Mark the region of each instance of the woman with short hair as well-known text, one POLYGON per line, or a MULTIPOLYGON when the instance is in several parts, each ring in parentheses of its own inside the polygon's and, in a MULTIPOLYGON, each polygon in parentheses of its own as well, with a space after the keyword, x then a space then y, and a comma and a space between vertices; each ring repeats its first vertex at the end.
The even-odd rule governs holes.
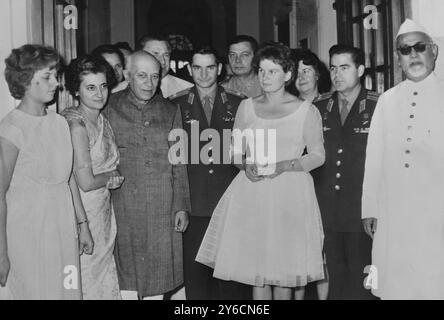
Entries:
POLYGON ((58 86, 57 75, 60 57, 55 49, 38 45, 26 45, 14 50, 6 60, 5 76, 12 96, 21 101, 17 108, 10 112, 0 123, 0 283, 7 291, 10 299, 81 299, 79 253, 91 254, 93 250, 93 243, 75 179, 71 179, 73 153, 69 129, 65 119, 56 113, 47 110, 47 104, 53 101, 58 86))
POLYGON ((111 80, 113 75, 111 69, 103 58, 86 55, 72 61, 69 66, 65 75, 66 83, 69 91, 78 101, 78 107, 65 109, 64 113, 69 123, 74 151, 74 174, 80 189, 89 224, 95 244, 95 249, 92 256, 81 256, 81 268, 83 299, 88 300, 112 300, 121 299, 115 262, 113 254, 117 228, 109 189, 119 188, 124 179, 116 169, 120 158, 112 129, 107 119, 100 113, 106 104, 108 99, 111 80))
POLYGON ((322 259, 323 233, 320 214, 310 171, 322 165, 325 159, 322 129, 322 120, 318 110, 309 102, 301 100, 288 92, 286 88, 291 82, 294 72, 294 66, 288 47, 273 42, 260 48, 255 58, 260 84, 265 94, 243 101, 239 106, 233 131, 233 150, 235 164, 242 170, 233 181, 219 202, 215 210, 197 256, 196 260, 214 269, 214 276, 219 279, 236 281, 253 286, 253 297, 257 300, 271 299, 282 300, 291 300, 293 288, 324 278, 322 259), (237 133, 243 133, 246 143, 239 143, 237 133), (259 154, 268 156, 267 162, 260 158, 259 154), (303 155, 305 147, 309 152, 303 155), (269 154, 274 149, 276 154, 269 154))

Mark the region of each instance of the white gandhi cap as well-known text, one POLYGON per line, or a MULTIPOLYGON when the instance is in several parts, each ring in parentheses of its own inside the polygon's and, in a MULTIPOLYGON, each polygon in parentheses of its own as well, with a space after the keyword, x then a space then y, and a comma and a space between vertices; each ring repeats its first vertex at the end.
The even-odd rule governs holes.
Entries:
POLYGON ((402 24, 396 37, 396 39, 401 35, 413 32, 420 32, 426 34, 430 36, 427 30, 421 25, 417 23, 410 19, 406 19, 404 23, 402 24))

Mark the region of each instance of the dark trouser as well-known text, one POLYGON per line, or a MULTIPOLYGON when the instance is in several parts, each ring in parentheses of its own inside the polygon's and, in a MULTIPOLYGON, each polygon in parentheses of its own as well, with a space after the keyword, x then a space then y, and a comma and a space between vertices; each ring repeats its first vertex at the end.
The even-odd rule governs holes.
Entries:
POLYGON ((183 241, 184 269, 184 280, 187 300, 248 300, 252 299, 252 288, 246 285, 230 281, 225 281, 217 279, 213 277, 213 269, 206 266, 195 261, 196 256, 210 221, 210 217, 196 217, 190 216, 188 228, 184 235, 183 241))
POLYGON ((348 233, 325 230, 324 250, 326 254, 326 259, 329 277, 329 300, 370 300, 375 299, 370 290, 365 289, 364 285, 364 281, 367 275, 363 272, 365 267, 371 265, 371 258, 372 240, 368 235, 362 232, 348 233))

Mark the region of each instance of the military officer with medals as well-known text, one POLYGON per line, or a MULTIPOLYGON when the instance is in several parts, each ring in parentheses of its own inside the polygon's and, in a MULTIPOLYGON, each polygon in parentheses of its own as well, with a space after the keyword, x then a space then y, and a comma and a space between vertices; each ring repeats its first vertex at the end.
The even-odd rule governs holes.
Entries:
POLYGON ((193 87, 180 92, 171 97, 171 101, 179 106, 182 114, 183 126, 188 136, 188 172, 192 207, 189 227, 184 236, 184 264, 185 286, 187 299, 194 300, 217 300, 226 299, 235 300, 251 298, 251 289, 245 285, 213 278, 213 269, 194 261, 211 218, 212 213, 218 202, 238 172, 237 168, 230 164, 229 147, 231 134, 238 106, 245 97, 238 93, 225 89, 217 84, 217 78, 221 71, 222 66, 218 61, 216 52, 212 48, 204 47, 195 51, 188 69, 195 83, 193 87), (224 141, 224 129, 225 137, 229 141, 224 141), (219 144, 211 144, 218 140, 219 144))
POLYGON ((324 247, 327 263, 329 279, 329 299, 337 300, 348 299, 373 299, 371 292, 364 287, 364 268, 371 263, 371 255, 372 243, 371 238, 366 235, 361 222, 361 199, 367 138, 372 117, 379 95, 365 89, 360 81, 365 71, 365 60, 364 53, 360 49, 344 45, 335 45, 330 50, 330 73, 335 92, 323 95, 314 103, 322 114, 326 156, 325 165, 313 172, 316 190, 321 212, 325 234, 324 247))

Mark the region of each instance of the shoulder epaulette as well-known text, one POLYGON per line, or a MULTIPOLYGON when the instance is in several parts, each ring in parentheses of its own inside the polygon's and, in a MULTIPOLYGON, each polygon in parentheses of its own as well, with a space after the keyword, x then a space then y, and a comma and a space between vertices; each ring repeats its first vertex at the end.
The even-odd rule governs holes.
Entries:
POLYGON ((248 97, 243 94, 239 92, 228 88, 224 88, 226 93, 233 95, 234 95, 240 98, 245 99, 248 97))
POLYGON ((317 102, 327 100, 331 98, 333 94, 333 92, 330 92, 322 94, 313 102, 317 102))
POLYGON ((367 99, 370 100, 375 101, 377 102, 380 96, 377 92, 372 91, 368 91, 367 94, 367 99))
POLYGON ((172 100, 183 96, 189 94, 189 93, 191 89, 192 88, 188 88, 186 89, 185 89, 181 91, 180 91, 173 95, 168 98, 170 100, 172 100))

